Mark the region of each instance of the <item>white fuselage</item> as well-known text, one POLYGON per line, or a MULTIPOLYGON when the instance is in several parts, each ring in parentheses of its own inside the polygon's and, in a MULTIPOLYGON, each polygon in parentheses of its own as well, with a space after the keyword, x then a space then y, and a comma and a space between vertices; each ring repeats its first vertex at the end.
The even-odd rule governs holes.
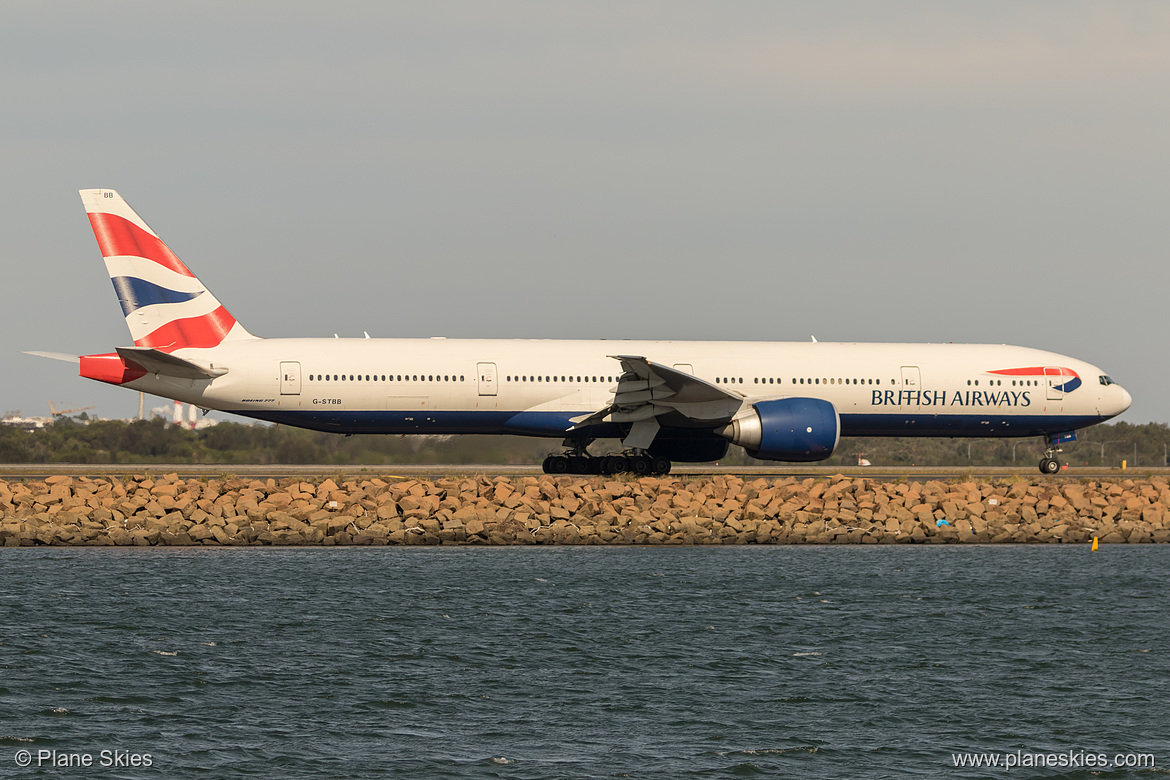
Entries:
MULTIPOLYGON (((210 408, 319 430, 379 433, 509 433, 562 437, 575 419, 603 408, 612 401, 621 367, 612 355, 639 355, 719 385, 748 404, 761 400, 788 397, 818 398, 832 403, 840 414, 842 435, 975 436, 1030 436, 1070 431, 1111 418, 1130 406, 1129 394, 1092 364, 1054 353, 1005 345, 436 339, 253 339, 224 343, 212 349, 177 350, 174 355, 227 372, 213 379, 175 379, 148 373, 125 386, 210 408)), ((597 435, 622 435, 612 425, 597 435)))

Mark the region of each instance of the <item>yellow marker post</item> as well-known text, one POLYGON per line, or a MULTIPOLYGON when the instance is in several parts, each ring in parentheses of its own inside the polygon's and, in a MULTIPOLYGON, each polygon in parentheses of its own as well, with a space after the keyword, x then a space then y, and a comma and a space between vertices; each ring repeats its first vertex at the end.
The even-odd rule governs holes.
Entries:
POLYGON ((1097 551, 1098 549, 1098 537, 1094 536, 1092 543, 1092 551, 1097 551))

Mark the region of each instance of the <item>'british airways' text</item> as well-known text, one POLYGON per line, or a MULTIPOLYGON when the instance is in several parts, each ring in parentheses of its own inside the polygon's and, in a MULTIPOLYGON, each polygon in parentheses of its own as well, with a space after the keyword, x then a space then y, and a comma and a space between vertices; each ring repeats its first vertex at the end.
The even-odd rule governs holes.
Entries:
POLYGON ((1030 391, 994 391, 898 390, 873 390, 871 403, 875 406, 916 406, 927 407, 931 406, 964 407, 1026 407, 1031 405, 1030 391))

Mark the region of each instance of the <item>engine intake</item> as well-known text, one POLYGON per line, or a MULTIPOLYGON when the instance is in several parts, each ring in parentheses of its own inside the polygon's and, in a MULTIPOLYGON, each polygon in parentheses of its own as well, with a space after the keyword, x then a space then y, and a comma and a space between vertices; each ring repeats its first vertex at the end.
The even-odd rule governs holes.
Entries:
POLYGON ((757 402, 751 409, 736 416, 729 425, 717 431, 720 435, 747 450, 748 454, 757 459, 799 462, 819 461, 831 456, 840 439, 840 419, 835 407, 828 401, 812 398, 786 398, 757 402))

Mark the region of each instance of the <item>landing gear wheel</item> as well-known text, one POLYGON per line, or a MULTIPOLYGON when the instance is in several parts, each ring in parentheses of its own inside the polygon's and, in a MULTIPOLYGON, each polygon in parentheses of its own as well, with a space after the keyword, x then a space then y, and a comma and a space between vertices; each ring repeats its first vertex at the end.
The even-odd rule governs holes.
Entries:
POLYGON ((621 455, 613 455, 602 458, 601 467, 601 474, 618 475, 625 473, 630 468, 627 459, 621 455))
POLYGON ((570 468, 570 463, 568 457, 557 455, 551 455, 546 457, 542 465, 543 473, 550 474, 564 474, 569 472, 570 468))
POLYGON ((569 473, 578 474, 588 474, 595 473, 596 459, 577 455, 568 455, 569 473))
POLYGON ((1053 458, 1047 457, 1040 461, 1039 466, 1041 473, 1048 475, 1058 474, 1061 469, 1060 462, 1053 458))
POLYGON ((660 457, 654 457, 653 462, 652 473, 664 476, 670 473, 671 467, 672 465, 670 460, 660 457))
POLYGON ((629 466, 631 472, 639 476, 648 474, 653 471, 653 461, 648 455, 635 455, 628 458, 629 466))

